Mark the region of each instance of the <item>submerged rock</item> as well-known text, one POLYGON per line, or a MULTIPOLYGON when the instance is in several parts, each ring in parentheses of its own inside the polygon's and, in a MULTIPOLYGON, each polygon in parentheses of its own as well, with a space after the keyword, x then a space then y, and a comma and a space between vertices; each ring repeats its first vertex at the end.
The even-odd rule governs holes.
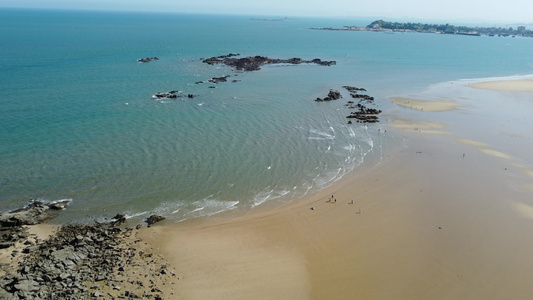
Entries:
POLYGON ((142 58, 137 60, 139 62, 143 63, 150 62, 155 60, 159 60, 159 58, 157 57, 150 57, 146 58, 142 58))

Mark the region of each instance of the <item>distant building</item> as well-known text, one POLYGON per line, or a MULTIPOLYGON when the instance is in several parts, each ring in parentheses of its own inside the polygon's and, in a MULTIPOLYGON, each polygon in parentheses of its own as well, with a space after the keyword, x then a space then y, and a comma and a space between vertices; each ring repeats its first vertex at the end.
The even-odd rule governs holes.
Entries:
POLYGON ((521 33, 525 32, 526 29, 525 26, 518 26, 517 29, 517 31, 521 33))

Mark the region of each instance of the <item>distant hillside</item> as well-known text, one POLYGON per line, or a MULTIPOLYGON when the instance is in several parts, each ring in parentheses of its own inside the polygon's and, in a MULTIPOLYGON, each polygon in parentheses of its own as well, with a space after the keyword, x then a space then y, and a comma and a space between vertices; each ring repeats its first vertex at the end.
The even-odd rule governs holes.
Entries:
POLYGON ((448 24, 433 24, 411 23, 388 22, 381 20, 377 20, 366 26, 367 29, 372 30, 408 31, 425 32, 435 33, 456 34, 475 35, 522 36, 533 37, 533 31, 529 30, 526 30, 524 26, 518 26, 515 30, 511 27, 507 28, 485 27, 456 26, 448 24))
POLYGON ((310 28, 316 30, 349 31, 368 31, 403 32, 422 32, 427 33, 450 34, 477 36, 483 35, 494 36, 504 36, 502 37, 512 36, 533 37, 533 30, 528 30, 523 26, 518 26, 515 30, 511 27, 507 28, 495 27, 478 27, 458 26, 447 24, 434 24, 410 23, 389 22, 381 20, 376 20, 365 27, 351 26, 345 26, 341 28, 334 28, 330 27, 320 28, 310 28))

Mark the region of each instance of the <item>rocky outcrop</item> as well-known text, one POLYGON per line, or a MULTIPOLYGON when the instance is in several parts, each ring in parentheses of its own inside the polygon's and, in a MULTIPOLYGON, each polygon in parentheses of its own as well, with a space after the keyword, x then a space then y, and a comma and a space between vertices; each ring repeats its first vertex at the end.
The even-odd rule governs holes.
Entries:
MULTIPOLYGON (((83 299, 104 297, 131 299, 137 293, 140 297, 161 299, 161 290, 154 284, 146 286, 141 282, 128 282, 120 279, 120 274, 124 273, 135 256, 144 256, 143 252, 131 247, 127 248, 123 246, 124 238, 131 234, 131 230, 123 230, 103 224, 93 225, 70 225, 62 226, 52 238, 32 248, 27 257, 21 261, 16 272, 7 275, 0 279, 0 299, 83 299), (138 286, 142 287, 141 293, 137 290, 138 286), (112 290, 113 294, 105 291, 112 290)), ((171 275, 169 271, 161 272, 160 270, 166 270, 167 266, 155 268, 151 272, 154 279, 158 276, 171 275)))
POLYGON ((315 99, 316 102, 320 102, 327 101, 337 100, 341 98, 342 98, 342 96, 340 92, 336 90, 330 90, 328 94, 325 98, 319 98, 315 99))
POLYGON ((236 58, 233 56, 239 56, 239 54, 231 54, 226 55, 208 58, 203 60, 203 63, 210 64, 208 65, 223 64, 233 67, 238 70, 251 71, 255 71, 260 70, 261 66, 268 64, 300 64, 305 63, 312 64, 316 64, 324 66, 329 66, 337 64, 335 61, 323 61, 317 58, 312 60, 304 60, 300 58, 280 59, 273 59, 268 57, 262 56, 252 56, 241 58, 236 58))
POLYGON ((165 217, 157 215, 152 215, 146 219, 146 222, 150 228, 151 224, 152 225, 165 219, 165 217))
MULTIPOLYGON (((132 238, 133 229, 122 229, 118 227, 126 221, 125 215, 118 214, 108 223, 99 223, 87 225, 62 225, 49 239, 44 241, 23 231, 17 242, 12 242, 1 251, 12 251, 11 256, 17 260, 12 260, 13 266, 0 265, 4 275, 0 277, 0 299, 137 299, 163 299, 161 287, 167 284, 175 284, 171 280, 176 276, 167 263, 159 262, 163 258, 154 256, 148 249, 142 247, 139 239, 132 238), (16 243, 16 247, 9 249, 16 243)), ((23 209, 0 215, 3 231, 7 225, 11 228, 23 228, 23 224, 35 224, 44 220, 42 216, 49 208, 63 208, 66 204, 58 202, 51 204, 33 202, 23 209)), ((150 216, 152 224, 164 218, 159 216, 150 216)))
POLYGON ((360 106, 358 111, 352 112, 345 118, 353 118, 357 120, 357 122, 362 123, 375 123, 379 122, 378 114, 379 114, 383 111, 379 110, 370 108, 363 107, 365 106, 360 106))
POLYGON ((21 209, 16 210, 6 213, 0 215, 0 226, 5 228, 6 227, 19 227, 23 225, 33 225, 38 224, 52 217, 46 212, 51 209, 56 210, 60 210, 65 208, 71 200, 64 200, 51 203, 45 203, 40 201, 32 200, 29 205, 21 209))
POLYGON ((172 90, 174 91, 164 92, 157 92, 156 94, 152 95, 152 98, 157 100, 164 99, 177 99, 179 94, 181 94, 181 91, 172 90))
POLYGON ((212 83, 217 84, 221 82, 227 82, 227 78, 231 76, 227 75, 226 76, 218 77, 214 77, 208 80, 208 81, 212 83))
POLYGON ((137 62, 146 63, 146 62, 150 62, 155 60, 159 60, 159 58, 157 57, 149 57, 147 58, 142 58, 137 60, 137 62))
MULTIPOLYGON (((359 100, 356 105, 354 101, 349 101, 345 106, 349 109, 355 109, 357 110, 352 112, 345 118, 351 119, 355 119, 359 123, 376 123, 380 121, 378 115, 383 111, 376 109, 367 107, 366 105, 374 105, 374 97, 364 94, 358 94, 358 92, 365 91, 367 89, 350 86, 343 86, 343 88, 350 92, 350 96, 355 99, 359 100)), ((327 97, 323 98, 317 98, 313 101, 320 102, 325 102, 335 100, 342 98, 342 96, 340 92, 336 90, 330 90, 327 97)), ((352 120, 348 120, 348 124, 352 124, 352 120)))
MULTIPOLYGON (((374 104, 374 97, 364 94, 358 94, 358 92, 367 90, 363 88, 359 88, 351 86, 343 86, 346 90, 350 92, 351 97, 355 99, 359 99, 359 103, 355 106, 353 101, 348 102, 347 106, 352 109, 357 109, 357 111, 352 112, 345 118, 352 119, 356 119, 358 123, 375 123, 379 122, 378 116, 382 111, 377 109, 371 108, 366 107, 365 104, 374 104)), ((349 121, 349 125, 353 122, 349 121)))

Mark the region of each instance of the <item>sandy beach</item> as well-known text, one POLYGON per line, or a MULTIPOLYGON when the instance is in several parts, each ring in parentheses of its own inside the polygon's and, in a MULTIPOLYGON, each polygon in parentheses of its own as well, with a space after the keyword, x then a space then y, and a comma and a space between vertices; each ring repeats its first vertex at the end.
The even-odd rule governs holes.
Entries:
MULTIPOLYGON (((381 164, 366 170, 356 172, 315 195, 268 210, 259 209, 249 214, 236 217, 232 213, 141 230, 139 235, 175 267, 180 278, 175 291, 180 299, 526 299, 533 293, 529 279, 533 274, 533 235, 532 166, 486 142, 465 138, 447 124, 432 122, 431 107, 438 107, 439 103, 418 101, 413 109, 420 111, 417 120, 401 119, 401 111, 390 116, 389 134, 395 134, 399 143, 392 148, 381 164)), ((460 113, 446 102, 438 111, 450 114, 460 113)))

